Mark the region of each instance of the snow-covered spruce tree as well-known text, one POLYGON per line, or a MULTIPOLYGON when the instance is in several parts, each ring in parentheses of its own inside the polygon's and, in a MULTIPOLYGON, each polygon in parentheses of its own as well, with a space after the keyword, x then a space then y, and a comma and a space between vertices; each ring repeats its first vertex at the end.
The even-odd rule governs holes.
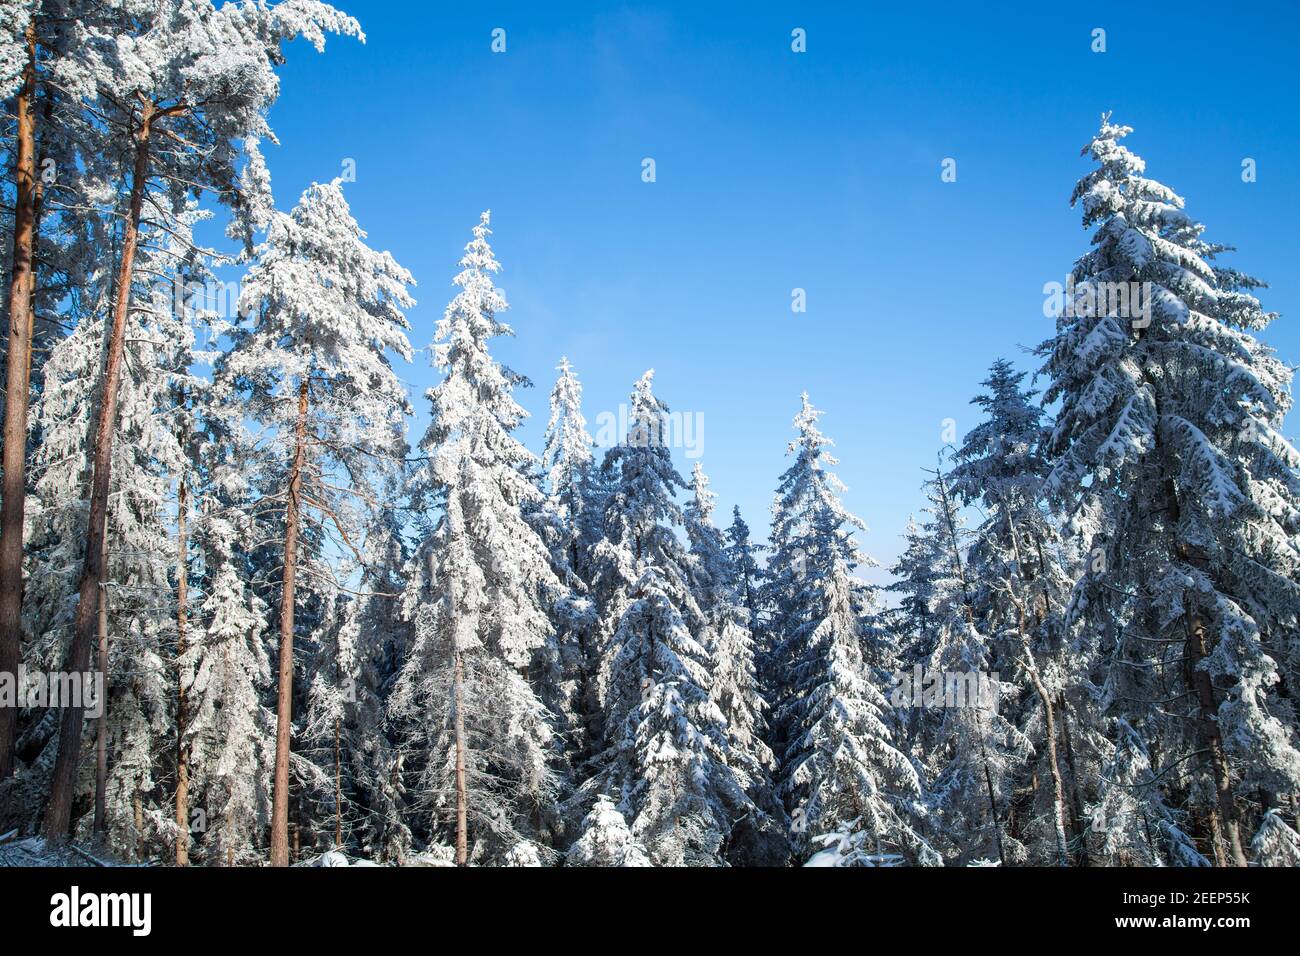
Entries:
POLYGON ((757 642, 761 637, 763 624, 762 601, 762 592, 764 581, 764 571, 757 558, 764 548, 752 542, 749 527, 742 517, 739 506, 733 506, 733 521, 725 531, 726 551, 735 573, 735 584, 740 601, 748 613, 750 630, 757 642))
POLYGON ((542 463, 546 470, 549 492, 565 533, 561 557, 569 571, 580 580, 586 580, 593 525, 598 526, 599 516, 591 514, 592 474, 594 469, 593 440, 586 428, 586 420, 581 410, 582 387, 575 371, 565 357, 556 369, 560 372, 550 395, 550 418, 547 425, 542 463))
POLYGON ((508 304, 492 282, 500 267, 488 242, 490 214, 485 211, 473 231, 454 282, 460 288, 438 325, 434 359, 445 378, 428 392, 433 419, 420 447, 427 460, 415 476, 414 503, 425 531, 410 566, 404 604, 414 623, 414 641, 390 701, 390 710, 418 735, 404 747, 420 754, 419 788, 434 815, 433 835, 456 844, 457 863, 501 864, 519 843, 549 845, 554 821, 557 745, 548 714, 529 682, 529 667, 553 635, 547 605, 562 594, 545 542, 525 519, 523 509, 542 498, 535 480, 539 460, 512 435, 527 414, 513 397, 513 388, 528 381, 496 361, 487 349, 491 338, 514 333, 498 316, 508 304))
POLYGON ((689 570, 693 592, 706 618, 706 627, 714 632, 710 640, 716 639, 718 612, 731 598, 734 572, 728 561, 722 535, 713 522, 712 516, 716 506, 717 495, 709 488, 709 478, 698 460, 693 466, 689 485, 690 497, 682 512, 684 525, 692 559, 689 570))
POLYGON ((927 631, 903 637, 910 642, 902 657, 911 667, 899 667, 898 706, 910 707, 909 734, 927 769, 927 798, 932 808, 931 825, 948 859, 962 865, 980 859, 996 859, 1003 864, 1024 862, 1024 846, 1009 843, 1006 832, 1007 805, 1017 775, 1033 747, 1002 710, 1001 700, 1015 689, 1001 674, 1001 655, 995 641, 978 627, 974 611, 975 586, 966 562, 968 535, 946 477, 940 469, 925 486, 929 516, 896 570, 896 589, 925 599, 927 631))
POLYGON ((260 520, 282 530, 282 572, 278 590, 280 645, 277 685, 277 747, 272 822, 271 861, 286 866, 290 737, 294 674, 295 608, 299 572, 304 574, 303 590, 328 608, 340 585, 323 555, 328 548, 366 562, 355 542, 377 508, 384 477, 405 458, 404 417, 410 410, 404 387, 391 364, 391 355, 410 360, 403 309, 414 303, 406 289, 414 280, 389 254, 369 248, 337 181, 309 186, 290 214, 276 214, 244 280, 240 298, 242 320, 216 370, 217 379, 248 420, 262 428, 257 441, 248 443, 247 468, 255 474, 260 520), (300 528, 313 525, 325 542, 300 554, 300 528))
MULTIPOLYGON (((147 197, 151 210, 176 213, 209 191, 232 207, 231 233, 244 236, 269 207, 269 182, 257 145, 270 132, 265 116, 279 90, 275 67, 283 62, 282 44, 302 36, 322 50, 325 30, 360 36, 358 24, 326 4, 305 0, 276 4, 215 6, 206 0, 167 0, 158 4, 96 7, 93 15, 76 21, 63 87, 94 118, 85 125, 103 132, 80 157, 88 174, 106 183, 121 183, 104 212, 122 218, 121 242, 113 262, 112 307, 94 424, 89 502, 83 535, 86 545, 70 642, 63 671, 86 671, 96 631, 96 597, 104 579, 104 540, 128 319, 144 275, 137 268, 137 251, 165 229, 143 214, 147 197)), ((63 840, 67 835, 81 751, 83 708, 72 706, 61 713, 59 750, 51 778, 50 797, 43 829, 48 839, 63 840)))
POLYGON ((1261 866, 1300 866, 1300 835, 1285 822, 1279 808, 1271 808, 1265 811, 1259 828, 1251 844, 1252 857, 1255 864, 1261 866))
POLYGON ((611 798, 601 794, 584 821, 581 836, 566 853, 566 864, 570 866, 607 867, 646 867, 653 866, 644 848, 635 839, 624 818, 611 798))
POLYGON ((674 494, 687 486, 674 466, 664 439, 666 407, 652 392, 653 371, 646 372, 633 389, 627 438, 607 453, 607 469, 615 478, 604 507, 605 538, 596 546, 593 590, 597 597, 604 650, 600 673, 604 707, 605 747, 597 759, 600 771, 585 784, 586 793, 610 796, 655 865, 717 865, 724 861, 735 821, 758 812, 730 765, 725 719, 711 695, 713 661, 704 643, 708 620, 691 591, 692 559, 673 529, 684 520, 674 494))
POLYGON ((1058 319, 1056 335, 1041 346, 1049 383, 1044 400, 1061 404, 1049 449, 1057 461, 1045 487, 1096 549, 1068 610, 1077 640, 1097 667, 1092 677, 1116 752, 1099 777, 1108 860, 1161 861, 1183 855, 1182 819, 1218 865, 1245 865, 1249 828, 1262 818, 1253 798, 1294 793, 1300 783, 1296 720, 1300 557, 1297 546, 1300 455, 1278 432, 1290 403, 1291 370, 1252 335, 1274 319, 1250 292, 1262 283, 1215 261, 1228 248, 1202 239, 1203 227, 1184 212, 1182 198, 1144 174, 1146 164, 1119 142, 1131 129, 1111 123, 1108 114, 1084 152, 1099 164, 1074 189, 1094 246, 1073 267, 1074 295, 1058 319))
POLYGON ((693 468, 691 484, 692 497, 684 509, 685 526, 691 547, 691 586, 705 617, 704 643, 713 663, 710 693, 723 716, 730 748, 728 760, 761 814, 753 814, 738 823, 732 833, 730 859, 741 864, 784 865, 788 858, 783 809, 774 791, 771 776, 776 760, 766 741, 766 701, 760 692, 749 613, 743 602, 739 573, 733 562, 723 533, 711 523, 716 497, 699 462, 693 468))
POLYGON ((537 678, 543 702, 559 719, 571 763, 579 766, 589 760, 599 737, 599 703, 596 684, 597 652, 594 646, 595 608, 587 594, 590 575, 591 550, 599 533, 600 501, 595 487, 593 444, 581 408, 582 386, 567 358, 560 358, 559 375, 550 394, 550 416, 546 429, 542 465, 546 472, 547 497, 527 513, 547 543, 557 577, 568 587, 570 593, 551 603, 550 612, 554 628, 553 640, 539 660, 537 678))
MULTIPOLYGON (((108 572, 119 549, 125 559, 153 565, 153 573, 119 582, 109 576, 102 591, 100 652, 107 650, 110 663, 121 656, 124 670, 109 701, 107 769, 102 759, 97 768, 97 792, 117 790, 118 819, 124 820, 129 797, 137 797, 137 779, 146 779, 144 768, 156 766, 157 791, 147 797, 149 827, 180 864, 187 862, 190 824, 187 802, 188 762, 182 736, 185 721, 183 678, 175 663, 187 640, 189 555, 187 525, 199 447, 194 417, 207 385, 194 371, 203 358, 195 349, 195 326, 202 318, 176 298, 175 288, 210 277, 205 258, 189 240, 195 223, 208 217, 191 202, 185 213, 174 218, 161 249, 152 245, 139 251, 137 264, 160 278, 153 291, 150 316, 140 336, 126 343, 127 376, 141 381, 137 399, 124 387, 119 413, 119 444, 133 450, 137 460, 117 481, 132 482, 130 494, 141 495, 142 487, 133 476, 154 472, 154 486, 162 493, 136 511, 137 531, 151 528, 152 550, 142 551, 126 522, 115 517, 119 507, 109 500, 108 572), (111 736, 124 717, 131 723, 114 751, 111 736), (121 612, 133 612, 138 626, 122 627, 121 612), (120 692, 130 703, 125 712, 115 699, 120 692)), ((104 813, 96 813, 96 830, 105 829, 104 813)))
MULTIPOLYGON (((325 634, 315 655, 303 738, 314 743, 323 755, 317 762, 327 771, 333 784, 326 809, 335 822, 334 846, 353 846, 365 856, 400 861, 408 854, 412 843, 410 830, 403 819, 404 795, 393 770, 400 759, 387 720, 385 701, 410 646, 410 625, 401 614, 401 595, 409 556, 396 510, 386 506, 360 546, 365 560, 356 590, 338 611, 336 625, 325 634)), ((385 500, 396 501, 400 493, 395 488, 385 493, 385 500)))
POLYGON ((193 614, 192 635, 180 663, 187 708, 185 740, 190 762, 191 810, 203 823, 198 850, 209 865, 251 864, 264 857, 264 836, 270 817, 271 783, 275 749, 275 715, 262 700, 273 682, 264 640, 268 608, 247 585, 247 521, 242 514, 221 507, 222 497, 208 500, 214 512, 204 517, 197 542, 203 558, 202 597, 193 614))
POLYGON ((706 616, 710 640, 708 649, 714 661, 712 694, 725 719, 735 765, 755 784, 763 787, 774 757, 764 741, 766 726, 764 715, 767 705, 759 690, 748 609, 744 606, 740 577, 723 535, 711 522, 716 496, 708 487, 708 479, 698 462, 692 471, 692 498, 684 510, 686 529, 694 563, 692 569, 693 590, 706 616))
POLYGON ((1024 848, 1031 862, 1065 864, 1070 860, 1069 841, 1082 842, 1082 822, 1076 812, 1079 781, 1067 770, 1075 765, 1062 733, 1065 702, 1062 695, 1070 660, 1062 639, 1061 618, 1071 587, 1059 533, 1041 505, 1042 483, 1050 469, 1042 450, 1049 432, 1033 392, 1020 386, 1026 375, 1001 358, 992 365, 983 392, 972 400, 987 416, 964 439, 947 480, 957 505, 977 505, 984 518, 971 537, 966 573, 976 631, 988 637, 989 665, 1001 674, 1004 687, 999 712, 1024 732, 1037 759, 1012 768, 1008 840, 1024 848))
POLYGON ((845 486, 825 467, 837 463, 817 425, 819 414, 805 395, 793 424, 799 435, 788 445, 796 460, 781 477, 774 504, 768 591, 773 609, 776 672, 782 676, 782 694, 773 710, 780 748, 778 784, 790 810, 798 857, 807 858, 821 834, 862 832, 869 854, 900 854, 915 862, 935 865, 941 860, 919 830, 926 814, 918 771, 893 740, 881 641, 864 624, 874 596, 852 572, 866 562, 852 535, 865 527, 838 499, 845 486))

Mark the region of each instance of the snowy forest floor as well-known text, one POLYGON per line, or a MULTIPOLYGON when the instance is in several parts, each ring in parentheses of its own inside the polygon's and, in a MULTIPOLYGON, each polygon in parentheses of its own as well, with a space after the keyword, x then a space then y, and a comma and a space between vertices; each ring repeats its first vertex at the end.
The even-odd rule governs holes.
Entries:
POLYGON ((123 866, 134 865, 117 861, 100 854, 94 854, 71 843, 61 847, 50 847, 41 836, 15 840, 16 830, 0 836, 0 867, 51 867, 94 866, 123 866))
MULTIPOLYGON (((102 852, 93 852, 71 843, 61 847, 52 847, 41 837, 17 839, 17 830, 0 835, 0 868, 17 867, 83 867, 87 866, 110 867, 151 866, 165 865, 163 861, 153 860, 137 863, 124 862, 102 852)), ((338 851, 328 851, 324 854, 304 859, 293 865, 305 867, 377 867, 382 865, 369 860, 349 857, 338 851)), ((449 854, 424 853, 411 856, 404 862, 403 866, 432 867, 453 866, 449 854)))

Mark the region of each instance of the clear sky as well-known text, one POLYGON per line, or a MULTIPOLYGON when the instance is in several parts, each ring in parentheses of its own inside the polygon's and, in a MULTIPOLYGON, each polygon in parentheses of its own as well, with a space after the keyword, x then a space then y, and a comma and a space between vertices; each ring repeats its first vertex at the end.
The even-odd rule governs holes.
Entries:
MULTIPOLYGON (((947 417, 963 432, 978 420, 968 401, 998 355, 1034 369, 1030 348, 1051 333, 1041 291, 1089 247, 1069 192, 1090 164, 1078 155, 1105 109, 1136 131, 1126 142, 1208 227, 1207 237, 1239 247, 1230 262, 1271 282, 1263 302, 1284 316, 1265 337, 1288 361, 1300 361, 1300 234, 1294 227, 1300 196, 1298 9, 1293 3, 888 4, 802 3, 473 4, 337 1, 363 24, 368 43, 333 39, 322 57, 300 43, 291 50, 272 124, 283 144, 267 149, 277 201, 287 209, 311 181, 331 179, 351 157, 357 176, 345 191, 373 246, 389 250, 417 277, 412 342, 425 348, 449 297, 457 259, 481 210, 489 208, 516 340, 499 342, 496 355, 535 382, 518 397, 534 415, 522 437, 538 452, 555 364, 565 353, 583 378, 588 421, 617 410, 644 369, 656 368, 656 391, 674 410, 704 416, 702 456, 726 522, 735 503, 762 537, 801 390, 808 390, 837 446, 847 505, 869 524, 864 548, 886 564, 896 557, 907 515, 921 506, 921 467, 932 467, 947 417), (806 289, 807 312, 790 310, 794 288, 806 289), (806 53, 791 51, 793 29, 806 30, 806 53), (956 182, 940 181, 945 158, 956 160, 956 182), (656 182, 642 182, 642 160, 655 159, 656 182), (1257 182, 1241 181, 1246 157, 1256 160, 1257 182), (1094 28, 1105 29, 1105 53, 1092 53, 1094 28), (505 29, 506 52, 491 51, 495 28, 505 29)), ((422 392, 436 378, 425 350, 403 373, 417 395, 413 440, 428 421, 422 392)))

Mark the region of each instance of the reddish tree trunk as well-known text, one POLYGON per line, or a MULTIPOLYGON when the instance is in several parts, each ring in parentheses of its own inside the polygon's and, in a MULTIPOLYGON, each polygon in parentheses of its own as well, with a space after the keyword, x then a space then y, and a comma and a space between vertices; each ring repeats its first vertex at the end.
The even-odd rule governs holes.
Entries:
POLYGON ((101 585, 99 591, 97 667, 102 676, 96 739, 96 779, 93 832, 102 837, 106 830, 107 743, 108 722, 107 713, 107 693, 109 652, 108 641, 108 598, 106 586, 101 585))
MULTIPOLYGON (((16 197, 9 300, 9 337, 6 365, 5 420, 3 434, 3 483, 0 510, 0 673, 13 675, 15 682, 21 658, 22 569, 26 483, 25 470, 32 334, 33 259, 36 215, 35 126, 33 110, 36 82, 35 55, 35 17, 27 26, 27 63, 16 99, 16 197)), ((0 781, 13 773, 17 707, 0 707, 0 781)))
MULTIPOLYGON (((138 246, 140 216, 148 177, 151 129, 156 109, 146 101, 135 138, 135 154, 130 199, 117 278, 116 297, 94 439, 93 466, 85 556, 71 642, 63 667, 67 673, 86 672, 95 631, 96 599, 103 580, 103 553, 108 498, 111 476, 111 458, 135 255, 138 246)), ((78 700, 64 707, 60 727, 59 747, 51 779, 49 801, 43 827, 44 836, 53 841, 61 841, 67 838, 81 748, 84 702, 78 700)))
POLYGON ((288 800, 290 744, 292 707, 294 612, 302 475, 305 458, 306 422, 308 407, 308 383, 305 377, 300 383, 294 457, 290 472, 287 505, 280 622, 281 638, 279 657, 276 752, 274 771, 272 823, 270 865, 281 867, 289 865, 288 800))
POLYGON ((175 802, 175 821, 177 828, 175 860, 177 866, 187 866, 189 861, 189 822, 188 803, 189 781, 189 750, 185 735, 188 719, 187 704, 182 676, 182 658, 186 651, 187 633, 187 539, 186 514, 188 502, 185 480, 182 475, 178 487, 178 575, 177 598, 177 766, 178 775, 175 802))

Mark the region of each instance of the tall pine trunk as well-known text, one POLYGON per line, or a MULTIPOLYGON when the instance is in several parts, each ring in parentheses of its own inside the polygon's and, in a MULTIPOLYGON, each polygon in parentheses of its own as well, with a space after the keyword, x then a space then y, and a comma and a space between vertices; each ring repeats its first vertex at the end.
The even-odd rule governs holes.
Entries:
POLYGON ((175 821, 177 828, 175 860, 177 866, 187 866, 189 861, 189 749, 186 737, 188 714, 182 670, 182 661, 187 649, 187 608, 188 590, 187 559, 187 490, 184 475, 178 483, 178 573, 177 596, 177 715, 176 723, 177 743, 177 785, 175 799, 175 821))
POLYGON ((102 838, 106 830, 107 745, 108 722, 107 707, 107 689, 109 652, 108 631, 108 594, 106 586, 101 584, 99 591, 97 667, 103 676, 103 684, 100 689, 99 714, 97 721, 95 795, 93 825, 93 832, 102 838))
POLYGON ((299 387, 298 410, 295 431, 295 451, 289 477, 286 519, 280 623, 281 638, 279 656, 276 752, 274 770, 272 824, 270 862, 272 866, 283 867, 289 865, 288 823, 290 742, 292 710, 294 619, 301 490, 306 450, 306 429, 308 406, 308 381, 304 375, 299 387))
MULTIPOLYGON (((139 128, 136 133, 133 175, 120 264, 118 269, 115 305, 94 439, 93 472, 84 564, 81 576, 72 637, 63 668, 68 674, 87 671, 95 628, 96 597, 103 580, 103 548, 106 534, 105 521, 111 474, 111 458, 135 255, 138 245, 140 216, 148 177, 152 124, 157 113, 151 102, 143 101, 139 128)), ((63 708, 56 761, 51 778, 49 801, 42 831, 49 841, 61 841, 67 838, 81 749, 84 702, 76 700, 63 708)))
MULTIPOLYGON (((32 311, 34 284, 33 262, 36 224, 35 124, 33 106, 36 84, 34 15, 27 25, 27 62, 16 98, 16 193, 9 301, 9 339, 6 360, 2 503, 0 507, 0 674, 16 675, 21 659, 22 568, 26 485, 26 450, 30 379, 30 356, 33 332, 32 311)), ((0 781, 8 778, 14 770, 17 707, 0 707, 0 781)))

